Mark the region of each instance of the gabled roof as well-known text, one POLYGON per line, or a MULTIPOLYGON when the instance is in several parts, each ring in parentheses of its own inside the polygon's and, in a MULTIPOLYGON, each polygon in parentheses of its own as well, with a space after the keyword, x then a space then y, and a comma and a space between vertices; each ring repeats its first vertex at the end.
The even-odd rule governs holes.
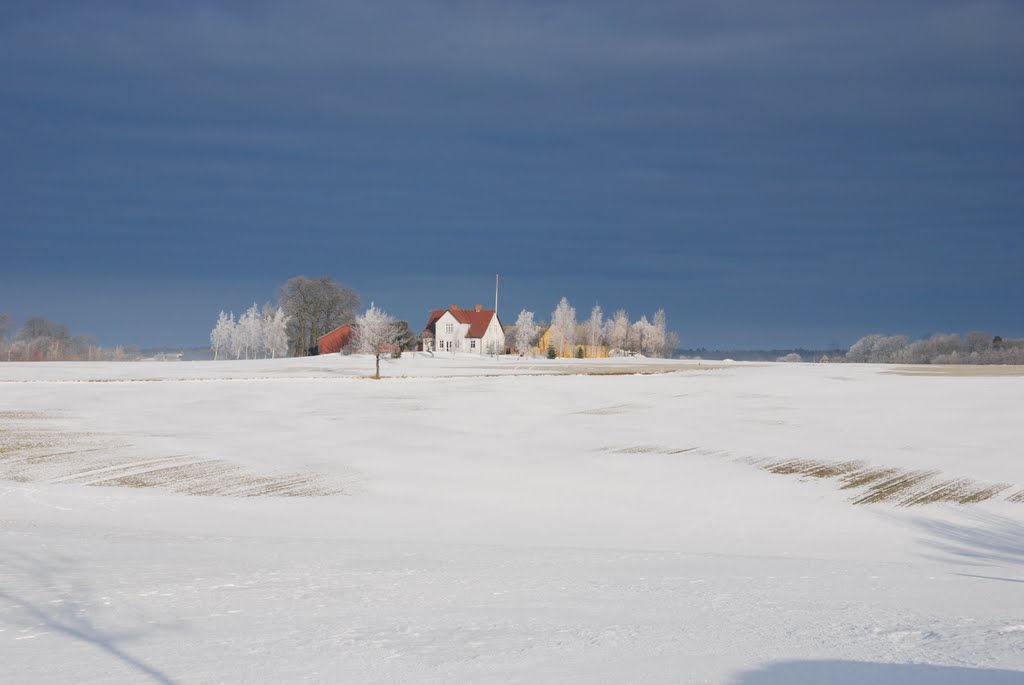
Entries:
POLYGON ((328 354, 338 352, 350 344, 355 328, 353 323, 347 323, 319 337, 317 347, 319 354, 328 354))
POLYGON ((470 327, 466 337, 471 338, 483 338, 491 321, 495 316, 495 310, 471 310, 454 308, 454 309, 436 310, 432 311, 425 330, 433 332, 437 321, 446 313, 451 313, 456 320, 463 324, 468 324, 470 327))
POLYGON ((466 310, 459 310, 453 313, 460 322, 469 324, 470 327, 466 337, 473 338, 483 338, 491 321, 495 316, 495 310, 468 311, 466 310))
POLYGON ((344 335, 348 335, 354 327, 354 323, 346 323, 326 333, 318 338, 320 340, 332 335, 339 334, 339 332, 343 332, 344 335))
POLYGON ((438 319, 445 314, 449 310, 436 310, 432 311, 427 324, 424 331, 434 333, 434 327, 438 319))

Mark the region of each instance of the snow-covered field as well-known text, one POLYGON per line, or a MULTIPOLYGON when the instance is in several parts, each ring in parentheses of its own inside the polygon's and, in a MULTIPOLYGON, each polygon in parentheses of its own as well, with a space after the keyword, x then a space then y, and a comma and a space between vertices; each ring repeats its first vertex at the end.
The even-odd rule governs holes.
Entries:
POLYGON ((0 364, 0 682, 295 682, 868 683, 1024 683, 1024 371, 914 375, 879 366, 517 360, 419 357, 386 362, 383 381, 366 380, 373 360, 358 357, 188 363, 0 364))

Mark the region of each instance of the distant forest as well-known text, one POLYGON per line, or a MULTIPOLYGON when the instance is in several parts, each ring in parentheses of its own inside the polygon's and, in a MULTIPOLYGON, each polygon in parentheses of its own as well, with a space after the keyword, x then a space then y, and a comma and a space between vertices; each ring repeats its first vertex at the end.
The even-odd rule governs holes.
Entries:
POLYGON ((1024 339, 1007 339, 986 332, 976 331, 962 337, 957 334, 937 334, 925 339, 910 342, 906 336, 886 336, 878 334, 866 336, 852 345, 842 361, 868 363, 939 364, 1024 364, 1024 339))
MULTIPOLYGON (((855 342, 849 349, 710 350, 705 348, 675 349, 675 335, 664 336, 664 315, 659 311, 649 329, 658 334, 630 335, 635 331, 648 331, 646 321, 643 317, 638 324, 622 325, 623 347, 630 348, 630 340, 656 339, 658 348, 644 353, 682 358, 712 360, 859 363, 937 364, 1024 364, 1024 338, 1006 338, 986 332, 975 331, 965 335, 940 333, 914 342, 905 336, 868 335, 855 342)), ((213 355, 211 348, 154 348, 143 350, 135 346, 100 347, 92 336, 72 333, 65 325, 37 316, 29 318, 19 328, 8 315, 0 313, 0 361, 128 361, 146 358, 189 360, 211 359, 213 355)), ((289 347, 292 354, 305 352, 304 346, 322 330, 335 325, 359 301, 346 292, 346 306, 319 321, 304 321, 302 328, 293 324, 285 330, 280 311, 267 309, 270 320, 277 316, 277 340, 270 336, 270 347, 259 356, 273 356, 289 347)), ((626 316, 620 313, 600 325, 600 310, 595 309, 589 321, 576 325, 573 317, 566 317, 573 324, 565 326, 581 339, 607 340, 603 335, 609 324, 626 316)), ((298 309, 294 303, 288 303, 293 312, 298 309)), ((512 333, 516 326, 505 326, 512 333)))
POLYGON ((820 361, 824 358, 831 360, 835 358, 842 358, 846 353, 846 349, 826 349, 790 348, 756 350, 758 349, 721 349, 691 348, 678 350, 675 356, 679 358, 690 359, 749 361, 765 362, 773 361, 820 361), (793 355, 799 356, 797 360, 793 355))
POLYGON ((907 364, 1024 364, 1024 339, 1008 339, 986 332, 976 331, 965 335, 940 333, 924 339, 912 341, 905 336, 868 335, 855 342, 849 349, 827 349, 819 350, 801 349, 747 350, 708 350, 704 348, 679 350, 678 357, 716 360, 802 362, 890 363, 907 364))
POLYGON ((99 346, 94 338, 88 335, 72 333, 65 325, 37 316, 31 317, 21 326, 16 328, 9 315, 0 313, 0 360, 9 361, 113 361, 138 359, 142 357, 141 350, 135 346, 104 348, 99 346))

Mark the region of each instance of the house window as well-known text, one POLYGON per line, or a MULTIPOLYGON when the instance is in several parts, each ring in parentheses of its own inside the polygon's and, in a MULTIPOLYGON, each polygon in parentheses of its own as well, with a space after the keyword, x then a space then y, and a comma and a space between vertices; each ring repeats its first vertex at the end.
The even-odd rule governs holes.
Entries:
POLYGON ((453 333, 453 325, 452 323, 448 323, 447 325, 446 323, 446 332, 449 334, 453 333))
POLYGON ((471 349, 476 349, 476 340, 474 339, 470 341, 470 345, 471 349))

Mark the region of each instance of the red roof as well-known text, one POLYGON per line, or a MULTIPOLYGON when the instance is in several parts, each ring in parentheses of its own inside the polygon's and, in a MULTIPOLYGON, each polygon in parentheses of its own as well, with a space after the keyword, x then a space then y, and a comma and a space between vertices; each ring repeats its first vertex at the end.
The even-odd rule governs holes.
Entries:
POLYGON ((482 338, 495 314, 495 310, 455 309, 436 310, 432 311, 425 330, 433 332, 436 323, 446 312, 450 312, 457 321, 464 324, 469 324, 470 327, 466 337, 471 338, 482 338))
POLYGON ((318 340, 318 348, 319 354, 329 354, 338 352, 349 344, 353 331, 353 324, 345 324, 337 328, 322 336, 318 340))
POLYGON ((432 311, 429 319, 424 331, 434 333, 434 326, 439 318, 449 310, 435 310, 432 311))

